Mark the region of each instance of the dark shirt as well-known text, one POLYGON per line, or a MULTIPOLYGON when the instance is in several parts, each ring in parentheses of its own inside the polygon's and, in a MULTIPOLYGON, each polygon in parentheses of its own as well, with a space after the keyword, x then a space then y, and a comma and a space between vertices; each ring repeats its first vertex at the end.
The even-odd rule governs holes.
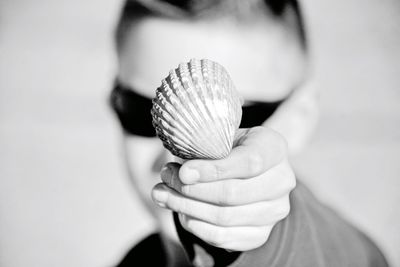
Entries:
POLYGON ((388 266, 387 262, 379 249, 368 237, 339 216, 333 210, 319 202, 303 184, 299 183, 297 187, 291 194, 291 211, 288 217, 281 221, 274 227, 268 240, 264 245, 256 249, 240 253, 232 253, 206 244, 182 228, 177 219, 175 221, 178 232, 186 253, 182 253, 181 247, 170 240, 167 245, 172 253, 166 253, 165 243, 161 242, 161 237, 157 234, 151 235, 132 249, 118 267, 133 266, 160 266, 183 267, 189 266, 198 260, 196 253, 207 253, 205 266, 258 267, 293 267, 384 267, 388 266))

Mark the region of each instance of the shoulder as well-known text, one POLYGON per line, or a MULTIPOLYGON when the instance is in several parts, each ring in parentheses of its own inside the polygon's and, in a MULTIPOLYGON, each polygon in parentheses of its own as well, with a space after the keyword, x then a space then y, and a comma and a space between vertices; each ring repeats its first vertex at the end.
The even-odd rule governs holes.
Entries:
POLYGON ((238 267, 241 266, 295 266, 299 267, 314 266, 329 266, 340 267, 344 266, 361 267, 369 266, 372 267, 387 267, 388 265, 383 255, 379 249, 370 238, 342 218, 334 211, 328 207, 320 203, 306 187, 300 182, 296 189, 292 192, 291 199, 291 213, 287 218, 275 226, 268 241, 262 247, 242 254, 232 266, 238 267))

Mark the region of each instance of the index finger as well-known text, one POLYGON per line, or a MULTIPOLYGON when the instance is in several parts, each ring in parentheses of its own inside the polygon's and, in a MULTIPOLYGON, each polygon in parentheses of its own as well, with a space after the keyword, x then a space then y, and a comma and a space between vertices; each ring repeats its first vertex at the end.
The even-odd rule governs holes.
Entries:
POLYGON ((179 171, 180 180, 185 184, 191 184, 199 182, 208 182, 227 179, 244 178, 251 178, 259 175, 278 164, 286 157, 287 149, 287 145, 285 139, 276 132, 268 128, 261 126, 247 129, 239 129, 239 137, 236 141, 236 145, 231 152, 226 158, 217 160, 189 160, 183 164, 179 171))

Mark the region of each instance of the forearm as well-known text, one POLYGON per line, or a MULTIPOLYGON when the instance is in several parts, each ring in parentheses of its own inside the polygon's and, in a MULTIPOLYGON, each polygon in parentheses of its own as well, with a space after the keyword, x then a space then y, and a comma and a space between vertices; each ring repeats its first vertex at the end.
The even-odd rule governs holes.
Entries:
POLYGON ((317 124, 319 115, 317 103, 317 90, 315 82, 311 80, 304 82, 300 87, 295 89, 289 99, 282 104, 272 117, 265 122, 265 126, 270 127, 284 136, 288 143, 289 154, 294 155, 301 151, 303 147, 307 144, 317 124))

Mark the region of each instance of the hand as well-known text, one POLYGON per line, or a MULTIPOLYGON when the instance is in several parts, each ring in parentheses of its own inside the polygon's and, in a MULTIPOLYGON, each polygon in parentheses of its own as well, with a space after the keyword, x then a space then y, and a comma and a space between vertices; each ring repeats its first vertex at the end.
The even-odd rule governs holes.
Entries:
POLYGON ((162 182, 154 187, 152 193, 153 200, 161 207, 177 212, 181 223, 184 228, 213 246, 236 251, 244 251, 256 248, 264 244, 267 240, 274 225, 288 215, 290 209, 289 194, 296 184, 296 179, 287 159, 287 145, 284 139, 277 133, 267 127, 256 127, 248 129, 240 129, 236 138, 235 145, 228 157, 218 160, 189 160, 181 166, 177 163, 168 163, 161 172, 162 182))

